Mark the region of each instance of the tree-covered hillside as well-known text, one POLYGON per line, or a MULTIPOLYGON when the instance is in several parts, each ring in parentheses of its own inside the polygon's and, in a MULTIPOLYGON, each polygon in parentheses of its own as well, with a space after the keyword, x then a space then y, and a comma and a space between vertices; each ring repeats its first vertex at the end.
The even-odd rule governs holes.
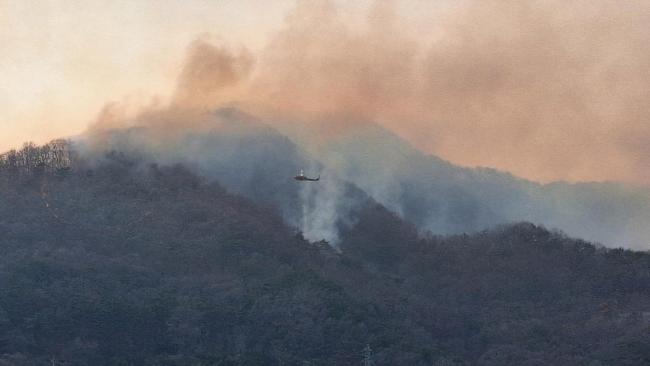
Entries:
POLYGON ((284 222, 275 208, 229 193, 217 183, 206 180, 181 165, 159 166, 115 151, 92 163, 30 147, 29 151, 15 152, 17 160, 0 160, 0 365, 360 365, 369 344, 375 365, 642 365, 650 363, 650 253, 605 249, 524 222, 472 235, 440 236, 422 233, 371 199, 353 211, 349 225, 341 228, 341 239, 336 250, 325 243, 310 243, 284 222))

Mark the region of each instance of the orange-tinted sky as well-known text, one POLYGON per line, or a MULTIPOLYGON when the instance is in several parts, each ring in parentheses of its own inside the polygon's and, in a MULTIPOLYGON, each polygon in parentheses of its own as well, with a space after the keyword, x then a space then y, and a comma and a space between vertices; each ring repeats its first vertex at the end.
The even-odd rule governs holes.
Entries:
POLYGON ((61 134, 66 135, 78 133, 91 121, 105 103, 112 100, 149 98, 154 94, 164 95, 171 92, 186 45, 199 34, 207 32, 221 35, 225 40, 257 47, 263 42, 266 32, 278 25, 291 1, 276 1, 274 6, 263 12, 259 11, 267 1, 260 0, 240 1, 144 1, 140 0, 94 1, 54 0, 0 0, 0 129, 0 149, 20 144, 25 140, 43 141, 61 134))
POLYGON ((266 106, 299 120, 336 118, 341 115, 377 120, 424 150, 463 165, 496 167, 534 180, 620 180, 650 185, 650 103, 650 3, 638 1, 590 0, 520 0, 362 1, 358 2, 328 1, 199 0, 193 1, 21 1, 0 0, 0 150, 31 140, 38 142, 83 131, 109 101, 121 101, 123 105, 150 105, 152 98, 206 108, 233 101, 266 106))

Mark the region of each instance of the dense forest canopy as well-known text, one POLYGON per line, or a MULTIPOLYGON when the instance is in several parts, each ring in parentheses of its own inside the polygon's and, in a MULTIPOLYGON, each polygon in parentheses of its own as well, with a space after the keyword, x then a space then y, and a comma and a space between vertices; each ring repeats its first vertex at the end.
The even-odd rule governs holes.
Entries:
POLYGON ((342 227, 338 248, 306 240, 300 232, 286 223, 276 208, 227 191, 216 181, 206 179, 181 164, 160 165, 114 150, 91 164, 65 149, 66 143, 57 141, 39 148, 28 143, 22 150, 3 154, 0 164, 0 365, 359 365, 368 356, 377 365, 639 365, 650 363, 650 254, 620 249, 606 249, 526 222, 472 234, 445 236, 424 233, 367 196, 363 205, 353 210, 348 225, 342 227))

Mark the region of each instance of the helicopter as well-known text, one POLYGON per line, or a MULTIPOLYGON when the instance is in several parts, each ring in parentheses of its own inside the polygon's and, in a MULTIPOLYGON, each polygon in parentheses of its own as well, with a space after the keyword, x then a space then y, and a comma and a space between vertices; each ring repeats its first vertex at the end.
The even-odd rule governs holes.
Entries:
POLYGON ((304 171, 302 170, 301 170, 299 175, 296 175, 294 178, 295 180, 300 181, 319 181, 320 179, 320 175, 316 178, 310 178, 304 175, 304 171))

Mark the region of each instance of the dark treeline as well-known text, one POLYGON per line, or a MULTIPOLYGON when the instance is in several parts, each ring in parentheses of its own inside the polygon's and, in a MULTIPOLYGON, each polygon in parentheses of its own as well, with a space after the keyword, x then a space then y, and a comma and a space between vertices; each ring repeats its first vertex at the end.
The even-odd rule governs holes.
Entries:
POLYGON ((25 143, 21 149, 17 150, 14 149, 0 155, 0 173, 8 173, 27 174, 44 171, 52 172, 70 169, 72 156, 69 141, 62 139, 57 139, 41 146, 38 146, 33 143, 25 143))
POLYGON ((77 164, 66 175, 49 168, 26 179, 16 179, 37 165, 27 147, 20 153, 26 168, 2 170, 0 190, 0 365, 361 365, 368 344, 374 365, 647 365, 650 361, 650 253, 601 248, 525 222, 472 235, 421 236, 415 227, 371 200, 354 212, 354 225, 343 229, 338 251, 323 243, 310 243, 287 225, 273 209, 228 192, 218 184, 204 180, 181 165, 163 166, 142 163, 115 151, 91 167, 77 164))

